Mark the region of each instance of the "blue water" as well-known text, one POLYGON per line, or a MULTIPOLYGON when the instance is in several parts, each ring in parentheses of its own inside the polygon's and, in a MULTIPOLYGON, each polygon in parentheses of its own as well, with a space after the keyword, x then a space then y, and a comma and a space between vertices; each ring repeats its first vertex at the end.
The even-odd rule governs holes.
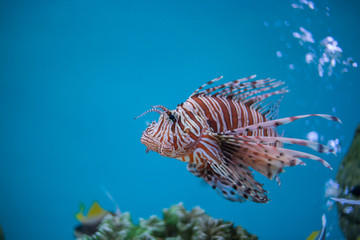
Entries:
POLYGON ((355 1, 314 1, 315 9, 296 1, 187 1, 133 1, 117 0, 99 1, 95 0, 29 1, 0 1, 0 223, 7 239, 73 239, 73 227, 78 223, 74 217, 81 201, 88 206, 97 199, 104 208, 111 210, 116 209, 101 188, 105 187, 110 192, 122 210, 131 212, 134 220, 154 214, 161 216, 161 209, 180 202, 189 209, 198 205, 215 217, 233 221, 263 239, 305 239, 312 231, 321 229, 321 216, 324 212, 328 218, 329 239, 343 239, 337 223, 336 210, 328 211, 324 197, 324 183, 335 176, 340 162, 350 145, 354 130, 360 121, 360 73, 358 68, 348 66, 348 73, 342 73, 340 63, 335 67, 331 76, 319 77, 317 65, 304 62, 307 49, 292 35, 302 27, 312 33, 315 43, 305 43, 316 49, 321 39, 331 35, 343 50, 341 61, 351 56, 356 61, 360 61, 359 35, 360 5, 355 1), (326 144, 329 139, 339 139, 342 148, 338 156, 322 155, 334 167, 334 171, 324 168, 319 162, 307 161, 307 167, 288 168, 282 175, 282 187, 258 174, 257 179, 264 183, 271 199, 269 204, 235 203, 226 200, 187 171, 186 164, 176 160, 164 158, 153 152, 148 154, 139 140, 147 122, 159 117, 155 113, 136 120, 132 119, 154 105, 161 104, 171 109, 183 101, 201 84, 223 74, 225 81, 248 76, 256 73, 259 78, 272 77, 286 81, 290 91, 281 104, 280 117, 311 113, 324 113, 336 115, 342 119, 342 125, 315 118, 300 121, 284 126, 285 136, 305 138, 308 132, 315 131, 319 134, 321 143, 326 144), (291 3, 300 4, 303 9, 292 7, 291 3))

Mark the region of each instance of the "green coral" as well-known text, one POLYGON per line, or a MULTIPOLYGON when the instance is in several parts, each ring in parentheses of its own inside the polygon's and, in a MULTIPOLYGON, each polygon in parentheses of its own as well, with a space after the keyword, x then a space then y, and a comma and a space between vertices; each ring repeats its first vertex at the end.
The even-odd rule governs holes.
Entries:
POLYGON ((163 220, 156 216, 152 216, 148 219, 140 219, 138 226, 132 222, 129 213, 123 213, 119 215, 114 215, 108 214, 102 221, 98 228, 97 232, 91 236, 85 236, 77 239, 80 240, 103 240, 107 239, 116 240, 130 240, 134 239, 145 240, 198 240, 254 240, 258 238, 239 226, 235 226, 232 222, 225 221, 221 219, 215 219, 205 213, 203 209, 196 207, 189 211, 185 209, 182 203, 163 210, 163 220))

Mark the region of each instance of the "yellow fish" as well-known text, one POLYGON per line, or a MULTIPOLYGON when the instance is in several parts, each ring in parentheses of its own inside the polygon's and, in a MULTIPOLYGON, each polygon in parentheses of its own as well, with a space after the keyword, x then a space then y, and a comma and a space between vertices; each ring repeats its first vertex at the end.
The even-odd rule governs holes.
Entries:
POLYGON ((108 211, 102 208, 96 200, 91 206, 87 214, 85 216, 84 213, 85 207, 83 203, 82 205, 81 203, 79 212, 75 215, 76 219, 82 224, 75 228, 75 235, 76 237, 80 237, 84 235, 90 235, 94 234, 97 230, 98 225, 99 225, 104 217, 111 212, 108 211))
POLYGON ((319 235, 320 231, 313 231, 307 238, 306 240, 315 240, 318 235, 319 235))
POLYGON ((306 240, 325 240, 326 230, 326 219, 325 215, 322 215, 322 227, 321 231, 315 231, 310 234, 306 240))

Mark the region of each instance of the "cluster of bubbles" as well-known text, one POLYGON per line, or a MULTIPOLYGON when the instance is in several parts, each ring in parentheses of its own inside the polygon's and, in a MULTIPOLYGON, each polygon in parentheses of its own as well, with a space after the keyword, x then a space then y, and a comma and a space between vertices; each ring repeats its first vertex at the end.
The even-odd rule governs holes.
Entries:
POLYGON ((316 9, 315 8, 314 3, 311 1, 304 0, 300 0, 299 3, 292 3, 291 7, 292 6, 294 8, 301 9, 302 11, 305 7, 306 6, 310 8, 312 10, 316 9))
MULTIPOLYGON (((317 64, 318 73, 320 77, 323 77, 325 72, 329 76, 331 76, 336 65, 341 65, 342 67, 341 72, 348 72, 348 67, 358 67, 358 64, 350 57, 344 60, 342 58, 343 49, 339 46, 337 41, 331 36, 327 36, 327 37, 321 40, 318 53, 311 47, 309 47, 309 52, 305 56, 305 61, 309 64, 313 63, 317 64)), ((294 37, 301 39, 301 46, 304 41, 315 43, 310 32, 307 31, 303 28, 299 28, 304 32, 301 35, 295 32, 294 33, 294 37)))
MULTIPOLYGON (((314 3, 312 1, 304 0, 299 0, 298 3, 293 3, 291 4, 292 8, 297 9, 304 10, 308 8, 312 10, 315 10, 316 9, 314 3)), ((326 7, 326 13, 324 13, 328 16, 330 16, 330 12, 329 14, 330 8, 328 7, 326 7)))
POLYGON ((301 27, 300 28, 300 33, 296 32, 293 32, 293 36, 298 39, 301 41, 299 41, 300 45, 305 45, 303 44, 307 42, 311 43, 315 43, 315 42, 312 36, 311 32, 307 31, 305 28, 301 27))
POLYGON ((339 46, 338 42, 333 37, 329 36, 326 37, 320 41, 317 47, 313 47, 316 43, 310 31, 309 31, 302 27, 300 27, 300 32, 293 32, 293 37, 299 40, 299 45, 306 47, 308 51, 305 55, 305 62, 308 64, 317 64, 318 73, 320 77, 323 77, 325 73, 330 77, 333 73, 333 69, 337 66, 335 65, 340 65, 342 68, 341 72, 348 72, 348 67, 358 67, 358 64, 350 56, 346 59, 342 59, 343 52, 342 48, 339 46))
MULTIPOLYGON (((315 41, 311 32, 303 27, 301 26, 298 31, 293 31, 292 34, 295 39, 298 40, 298 44, 306 49, 305 60, 306 64, 311 64, 316 66, 319 77, 332 76, 336 67, 341 68, 340 72, 343 73, 348 72, 350 68, 357 68, 358 64, 351 57, 345 58, 343 56, 343 49, 339 45, 338 41, 337 41, 331 36, 327 36, 319 41, 315 41)), ((311 1, 305 0, 300 0, 298 2, 290 4, 293 9, 307 10, 316 10, 315 4, 311 1)), ((276 54, 278 58, 282 58, 284 54, 280 51, 277 51, 276 54)), ((295 68, 294 64, 289 64, 288 67, 291 71, 295 68)), ((329 16, 329 7, 326 7, 326 15, 329 16)), ((284 23, 285 26, 289 26, 290 24, 287 20, 284 23)), ((269 26, 269 22, 264 22, 265 26, 269 26)))

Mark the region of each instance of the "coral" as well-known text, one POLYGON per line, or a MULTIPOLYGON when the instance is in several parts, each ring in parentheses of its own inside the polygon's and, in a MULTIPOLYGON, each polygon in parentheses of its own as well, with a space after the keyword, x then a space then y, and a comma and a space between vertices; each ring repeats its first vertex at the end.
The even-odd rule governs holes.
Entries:
POLYGON ((131 220, 129 213, 123 213, 118 215, 108 214, 102 221, 98 228, 97 232, 91 236, 85 236, 76 239, 81 240, 103 240, 107 239, 116 240, 128 240, 132 239, 147 240, 185 240, 189 239, 210 240, 254 240, 258 238, 239 226, 234 226, 233 222, 228 222, 221 219, 215 219, 208 215, 201 208, 196 207, 189 211, 185 209, 182 202, 169 208, 163 210, 163 220, 156 216, 152 216, 148 219, 140 219, 138 225, 134 224, 131 220))
MULTIPOLYGON (((359 192, 356 192, 356 189, 359 189, 360 185, 360 124, 357 128, 352 144, 347 154, 341 163, 336 179, 339 184, 341 189, 346 189, 339 196, 339 198, 343 198, 355 200, 360 200, 359 192)), ((338 206, 339 220, 341 228, 345 235, 347 239, 357 239, 357 237, 360 237, 360 206, 356 205, 342 204, 338 203, 337 206, 338 206)))

